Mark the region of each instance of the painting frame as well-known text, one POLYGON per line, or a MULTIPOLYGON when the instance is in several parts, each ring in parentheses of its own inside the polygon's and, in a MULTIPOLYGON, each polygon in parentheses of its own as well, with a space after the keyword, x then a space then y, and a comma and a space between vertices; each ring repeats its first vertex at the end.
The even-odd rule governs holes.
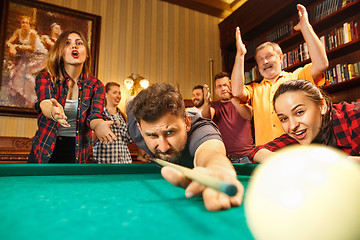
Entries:
MULTIPOLYGON (((35 91, 30 89, 34 83, 35 75, 25 71, 24 72, 12 70, 16 67, 20 67, 20 62, 8 59, 19 59, 19 54, 11 55, 7 42, 12 31, 17 28, 19 29, 21 25, 18 18, 25 16, 32 20, 31 24, 37 27, 31 26, 39 37, 45 30, 45 24, 50 30, 50 23, 55 22, 62 26, 62 31, 75 30, 82 32, 89 43, 91 58, 91 71, 96 78, 98 73, 99 50, 100 44, 101 16, 96 15, 72 9, 43 2, 31 0, 1 0, 2 14, 0 21, 0 57, 1 61, 0 68, 0 116, 28 117, 38 117, 35 109, 31 103, 27 105, 19 103, 12 103, 10 99, 14 98, 16 102, 23 97, 25 102, 30 94, 32 102, 36 99, 35 91), (24 83, 24 88, 30 85, 29 89, 26 89, 27 93, 18 92, 14 93, 17 89, 12 82, 27 81, 25 76, 31 76, 31 82, 24 83), (21 76, 16 81, 11 79, 17 72, 21 76), (17 19, 13 18, 17 15, 17 19)), ((40 69, 43 67, 45 56, 42 56, 40 69)), ((26 55, 35 55, 35 50, 34 52, 26 55)))

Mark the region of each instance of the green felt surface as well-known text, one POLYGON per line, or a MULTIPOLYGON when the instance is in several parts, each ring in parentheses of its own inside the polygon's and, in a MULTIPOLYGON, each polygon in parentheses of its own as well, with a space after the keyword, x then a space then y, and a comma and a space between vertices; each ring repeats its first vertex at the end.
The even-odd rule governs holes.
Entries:
MULTIPOLYGON (((9 239, 228 239, 253 239, 246 224, 243 206, 220 212, 210 212, 205 209, 201 198, 185 199, 184 190, 173 186, 163 179, 160 174, 158 166, 137 164, 127 165, 81 165, 33 165, 28 168, 23 165, 0 165, 0 239, 4 240, 9 239)), ((250 176, 239 175, 238 178, 246 188, 250 176)))

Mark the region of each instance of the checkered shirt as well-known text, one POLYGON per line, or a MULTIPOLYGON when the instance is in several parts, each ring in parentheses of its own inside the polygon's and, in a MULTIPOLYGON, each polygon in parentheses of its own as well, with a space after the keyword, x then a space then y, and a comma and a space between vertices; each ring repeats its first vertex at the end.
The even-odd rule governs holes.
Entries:
POLYGON ((119 110, 116 115, 110 114, 106 108, 104 108, 104 113, 108 119, 114 121, 114 125, 111 126, 111 130, 116 136, 118 140, 117 141, 109 142, 107 145, 98 141, 97 141, 93 147, 93 151, 94 161, 98 163, 132 163, 130 152, 127 146, 132 141, 127 131, 127 125, 121 114, 119 110))
MULTIPOLYGON (((36 78, 36 84, 35 89, 38 101, 35 104, 35 108, 38 114, 38 129, 33 140, 33 149, 35 157, 39 163, 47 163, 51 157, 54 149, 60 124, 45 116, 42 112, 40 106, 40 102, 46 99, 55 98, 64 107, 69 87, 68 86, 70 78, 63 68, 62 70, 65 79, 63 82, 57 81, 54 85, 49 74, 49 73, 45 71, 41 72, 36 78)), ((86 163, 89 153, 91 140, 90 137, 92 132, 90 128, 90 121, 98 118, 102 118, 103 106, 105 95, 105 91, 104 86, 101 81, 92 76, 82 72, 77 83, 79 91, 78 94, 78 106, 77 115, 76 136, 75 157, 76 163, 86 163)))
MULTIPOLYGON (((360 103, 348 104, 350 103, 342 102, 338 104, 333 104, 332 117, 333 130, 335 134, 337 148, 352 156, 359 156, 360 154, 360 103)), ((264 145, 257 146, 251 151, 250 156, 250 160, 253 162, 254 155, 261 149, 267 149, 273 152, 281 148, 294 144, 298 144, 298 142, 287 134, 283 134, 283 135, 264 145)))

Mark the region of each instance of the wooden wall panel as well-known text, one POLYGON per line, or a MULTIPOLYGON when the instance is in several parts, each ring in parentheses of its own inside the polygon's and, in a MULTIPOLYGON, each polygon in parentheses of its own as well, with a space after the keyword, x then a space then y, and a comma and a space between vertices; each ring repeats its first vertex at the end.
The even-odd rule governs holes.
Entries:
MULTIPOLYGON (((168 82, 178 87, 185 98, 191 98, 191 88, 197 84, 210 84, 210 73, 209 60, 214 58, 214 73, 221 71, 221 60, 218 24, 221 19, 158 0, 43 0, 45 2, 90 13, 102 16, 98 78, 104 83, 111 81, 118 81, 121 85, 123 99, 120 104, 120 108, 124 109, 125 100, 129 95, 122 81, 133 72, 137 73, 148 79, 151 83, 160 82, 168 82)), ((0 136, 32 137, 36 130, 36 119, 27 118, 7 117, 0 116, 0 125, 5 127, 0 128, 0 136)))

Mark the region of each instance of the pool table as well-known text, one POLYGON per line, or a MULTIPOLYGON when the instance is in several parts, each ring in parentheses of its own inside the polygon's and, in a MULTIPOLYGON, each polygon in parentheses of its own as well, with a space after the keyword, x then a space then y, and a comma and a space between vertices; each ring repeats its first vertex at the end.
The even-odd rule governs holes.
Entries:
MULTIPOLYGON (((205 209, 201 198, 186 199, 184 194, 184 190, 173 186, 161 177, 160 168, 154 164, 121 164, 117 165, 93 164, 1 164, 0 169, 0 239, 4 240, 11 239, 57 239, 61 240, 76 239, 195 239, 253 239, 247 225, 243 206, 219 212, 210 212, 205 209)), ((246 188, 252 171, 257 165, 253 164, 235 164, 239 179, 246 188)))

